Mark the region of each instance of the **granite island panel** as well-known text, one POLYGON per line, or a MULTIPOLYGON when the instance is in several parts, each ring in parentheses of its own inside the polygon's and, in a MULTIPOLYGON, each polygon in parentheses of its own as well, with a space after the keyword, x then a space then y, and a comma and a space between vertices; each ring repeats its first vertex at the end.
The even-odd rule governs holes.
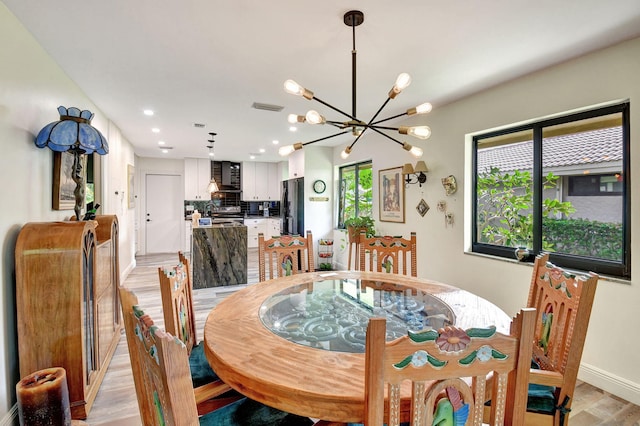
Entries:
POLYGON ((192 232, 193 250, 192 254, 193 288, 204 288, 230 285, 247 284, 247 227, 240 223, 231 223, 229 224, 215 224, 210 226, 193 228, 192 232))

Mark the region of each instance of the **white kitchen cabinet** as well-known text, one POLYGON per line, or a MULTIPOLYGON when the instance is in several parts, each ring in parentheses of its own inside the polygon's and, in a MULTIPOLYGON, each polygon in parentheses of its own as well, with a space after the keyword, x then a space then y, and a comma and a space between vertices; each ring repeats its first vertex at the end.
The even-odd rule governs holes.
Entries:
POLYGON ((189 158, 185 158, 184 162, 185 192, 185 200, 211 200, 211 194, 206 190, 211 179, 211 162, 209 159, 189 158))
POLYGON ((279 201, 280 197, 278 173, 277 163, 257 162, 242 162, 242 201, 279 201))
POLYGON ((268 187, 267 191, 268 201, 281 201, 281 179, 279 175, 278 163, 268 163, 268 187))
POLYGON ((261 233, 265 234, 265 238, 267 238, 267 219, 257 218, 245 218, 244 223, 247 227, 247 244, 248 248, 258 248, 258 234, 261 233))
POLYGON ((304 177, 305 167, 305 155, 304 150, 298 150, 290 154, 288 161, 289 179, 304 177))

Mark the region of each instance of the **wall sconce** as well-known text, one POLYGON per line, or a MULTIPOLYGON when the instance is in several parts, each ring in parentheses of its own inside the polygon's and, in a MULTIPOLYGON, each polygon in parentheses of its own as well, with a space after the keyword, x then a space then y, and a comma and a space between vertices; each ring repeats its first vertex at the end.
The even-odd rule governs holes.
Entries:
POLYGON ((405 163, 402 169, 402 173, 406 176, 405 181, 406 184, 414 184, 418 183, 420 187, 426 182, 427 178, 426 174, 428 171, 425 161, 417 161, 415 168, 409 163, 405 163), (413 180, 415 177, 415 181, 413 180))

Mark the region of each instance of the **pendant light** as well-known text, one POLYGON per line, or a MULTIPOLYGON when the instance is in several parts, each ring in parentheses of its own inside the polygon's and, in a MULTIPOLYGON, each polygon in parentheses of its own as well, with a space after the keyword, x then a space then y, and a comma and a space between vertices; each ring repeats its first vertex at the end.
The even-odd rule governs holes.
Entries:
MULTIPOLYGON (((219 188, 215 180, 214 176, 211 176, 211 178, 210 183, 209 183, 207 188, 207 192, 212 193, 218 192, 219 188)), ((208 140, 209 144, 207 147, 209 150, 209 155, 213 160, 214 154, 214 138, 216 135, 216 133, 210 132, 211 139, 208 140)))

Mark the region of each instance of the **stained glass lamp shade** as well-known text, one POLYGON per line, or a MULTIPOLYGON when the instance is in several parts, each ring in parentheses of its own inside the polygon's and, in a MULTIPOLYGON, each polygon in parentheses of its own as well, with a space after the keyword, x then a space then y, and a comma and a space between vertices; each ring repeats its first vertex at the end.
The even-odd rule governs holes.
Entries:
POLYGON ((35 141, 36 146, 40 148, 49 147, 52 151, 63 152, 69 151, 73 153, 74 157, 73 167, 71 176, 76 184, 74 192, 75 200, 75 209, 76 219, 80 221, 80 215, 84 200, 84 179, 82 173, 82 155, 96 153, 103 155, 107 154, 109 149, 107 141, 100 131, 90 125, 94 115, 91 111, 78 109, 74 107, 68 108, 61 106, 58 109, 60 120, 47 124, 38 134, 35 141))

